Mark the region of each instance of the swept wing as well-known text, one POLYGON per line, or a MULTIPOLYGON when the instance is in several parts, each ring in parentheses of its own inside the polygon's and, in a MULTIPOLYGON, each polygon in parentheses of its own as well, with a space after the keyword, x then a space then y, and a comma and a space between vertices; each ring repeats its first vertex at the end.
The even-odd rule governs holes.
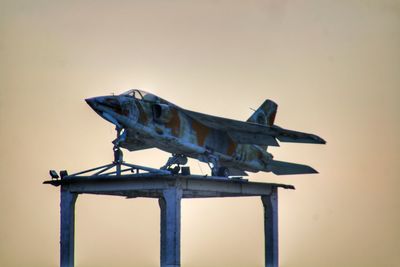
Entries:
POLYGON ((228 133, 233 140, 239 143, 243 143, 259 145, 279 146, 275 138, 283 142, 309 143, 322 144, 327 143, 323 139, 313 134, 306 133, 295 131, 285 129, 275 125, 269 126, 259 124, 250 122, 246 122, 225 118, 210 115, 183 109, 182 110, 186 115, 208 127, 228 132, 228 133))

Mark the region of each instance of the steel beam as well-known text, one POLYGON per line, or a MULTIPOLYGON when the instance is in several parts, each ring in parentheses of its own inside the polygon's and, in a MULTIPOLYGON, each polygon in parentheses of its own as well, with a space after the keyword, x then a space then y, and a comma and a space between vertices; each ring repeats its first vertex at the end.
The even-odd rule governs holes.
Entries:
POLYGON ((161 236, 160 253, 160 267, 180 267, 180 242, 181 220, 181 206, 182 190, 178 187, 173 188, 169 189, 163 191, 163 196, 159 200, 159 204, 161 212, 160 225, 161 236))
POLYGON ((279 247, 278 238, 278 190, 275 186, 269 196, 261 196, 262 201, 264 209, 264 225, 265 247, 265 267, 279 267, 279 256, 278 245, 279 247))
POLYGON ((208 197, 233 197, 270 195, 272 188, 277 187, 292 189, 295 187, 289 185, 265 183, 253 182, 249 182, 245 180, 221 179, 217 179, 192 176, 159 176, 158 175, 145 177, 139 176, 129 176, 110 178, 82 177, 48 181, 44 182, 57 186, 62 185, 68 185, 71 192, 76 193, 115 195, 119 195, 129 197, 135 196, 152 197, 160 197, 163 191, 167 189, 179 186, 183 191, 183 198, 208 197))
POLYGON ((60 267, 74 267, 74 247, 75 213, 75 205, 77 197, 77 193, 70 193, 68 186, 61 186, 60 215, 60 267))

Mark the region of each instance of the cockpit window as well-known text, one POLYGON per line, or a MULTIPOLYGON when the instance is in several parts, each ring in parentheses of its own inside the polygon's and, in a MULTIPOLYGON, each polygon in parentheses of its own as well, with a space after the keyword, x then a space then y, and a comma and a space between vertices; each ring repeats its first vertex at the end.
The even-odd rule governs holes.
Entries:
POLYGON ((137 99, 142 99, 143 97, 142 92, 140 90, 134 89, 130 89, 132 90, 128 90, 120 95, 131 96, 137 99))
POLYGON ((135 98, 140 100, 153 101, 157 101, 157 97, 152 94, 146 92, 141 90, 136 89, 132 89, 125 92, 120 95, 122 95, 131 96, 135 98))
POLYGON ((153 94, 146 92, 142 90, 136 89, 132 89, 120 94, 122 95, 134 97, 135 99, 142 100, 150 102, 166 102, 166 101, 153 94))
POLYGON ((143 96, 143 100, 151 102, 159 102, 160 99, 156 96, 152 94, 148 93, 147 94, 143 96))

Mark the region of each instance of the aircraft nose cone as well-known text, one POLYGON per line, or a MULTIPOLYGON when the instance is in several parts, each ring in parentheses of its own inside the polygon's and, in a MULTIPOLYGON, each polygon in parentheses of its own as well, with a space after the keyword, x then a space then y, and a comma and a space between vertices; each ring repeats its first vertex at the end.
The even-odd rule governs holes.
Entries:
POLYGON ((85 99, 85 100, 90 107, 94 110, 99 113, 100 112, 115 111, 113 112, 121 113, 121 105, 118 96, 99 96, 97 97, 89 98, 85 99))
POLYGON ((92 97, 94 98, 89 98, 85 99, 86 103, 93 109, 96 110, 97 106, 99 102, 98 103, 98 98, 96 97, 92 97))
POLYGON ((94 98, 89 98, 85 99, 86 103, 90 106, 92 106, 94 104, 95 100, 94 98))

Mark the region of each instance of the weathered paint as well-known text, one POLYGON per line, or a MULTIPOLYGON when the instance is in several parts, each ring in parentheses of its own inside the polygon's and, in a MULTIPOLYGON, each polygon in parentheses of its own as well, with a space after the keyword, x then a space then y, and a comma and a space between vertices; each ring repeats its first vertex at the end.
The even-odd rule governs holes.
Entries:
POLYGON ((178 109, 172 108, 171 111, 171 117, 169 121, 164 125, 168 128, 171 129, 172 134, 176 137, 178 137, 180 132, 180 119, 179 114, 177 110, 178 109))
POLYGON ((206 162, 219 161, 219 166, 226 166, 243 171, 272 171, 279 174, 284 174, 286 169, 291 169, 285 174, 307 173, 316 172, 312 168, 303 165, 279 162, 272 160, 272 156, 265 151, 268 145, 278 145, 275 138, 289 142, 318 143, 326 143, 320 137, 310 134, 287 130, 274 125, 277 106, 273 101, 266 100, 256 112, 249 119, 247 123, 203 114, 183 109, 159 97, 143 92, 134 90, 132 94, 127 93, 116 96, 100 97, 87 100, 88 104, 101 116, 112 116, 113 120, 107 117, 108 121, 121 125, 128 130, 126 140, 121 142, 121 146, 130 150, 136 150, 135 144, 142 149, 153 147, 175 154, 182 154, 206 162), (140 94, 143 98, 134 98, 135 93, 140 94), (257 123, 258 121, 262 122, 268 126, 257 123), (269 166, 276 162, 275 166, 269 166))
POLYGON ((210 132, 210 129, 202 124, 194 120, 193 119, 191 124, 194 131, 196 135, 197 141, 197 145, 202 146, 206 145, 205 144, 205 141, 207 137, 210 132))
POLYGON ((273 125, 273 124, 275 120, 276 113, 273 113, 268 119, 268 125, 273 125))
POLYGON ((235 142, 234 143, 230 137, 228 137, 229 139, 228 147, 226 153, 227 155, 232 156, 233 156, 236 150, 237 144, 235 142))
POLYGON ((138 107, 139 113, 139 123, 144 124, 148 124, 149 121, 148 116, 143 108, 141 103, 139 102, 141 101, 135 101, 136 106, 138 107))

